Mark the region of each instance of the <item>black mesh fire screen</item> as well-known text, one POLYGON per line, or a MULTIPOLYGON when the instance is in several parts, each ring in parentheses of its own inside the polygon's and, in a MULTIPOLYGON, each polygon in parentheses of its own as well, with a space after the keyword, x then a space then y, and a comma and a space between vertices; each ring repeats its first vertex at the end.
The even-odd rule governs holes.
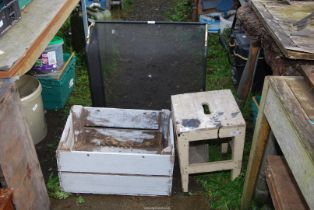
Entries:
POLYGON ((93 104, 95 106, 105 106, 121 108, 157 109, 170 108, 170 96, 174 94, 199 91, 205 89, 206 59, 207 46, 206 41, 207 32, 205 24, 193 23, 135 22, 96 22, 91 29, 91 34, 89 43, 87 48, 88 62, 93 104))

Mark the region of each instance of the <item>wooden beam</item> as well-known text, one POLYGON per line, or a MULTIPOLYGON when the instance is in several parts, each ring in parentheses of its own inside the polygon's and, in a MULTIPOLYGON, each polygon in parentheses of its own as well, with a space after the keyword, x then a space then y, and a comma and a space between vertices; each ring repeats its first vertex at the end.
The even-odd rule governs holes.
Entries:
POLYGON ((264 83, 261 102, 260 105, 254 133, 252 143, 247 169, 241 201, 241 209, 249 209, 255 186, 258 173, 260 168, 261 162, 266 146, 266 145, 270 131, 270 128, 267 120, 264 114, 264 109, 267 93, 268 95, 269 83, 269 77, 266 77, 264 83))
POLYGON ((17 210, 49 210, 50 204, 48 195, 42 173, 35 149, 27 123, 26 123, 21 110, 20 98, 16 89, 12 84, 2 83, 0 82, 0 132, 0 166, 6 183, 8 188, 14 188, 14 196, 13 201, 17 210))
POLYGON ((29 6, 23 11, 21 20, 0 38, 0 78, 9 78, 15 76, 24 74, 31 69, 37 59, 47 46, 50 41, 60 28, 68 17, 79 1, 80 0, 56 0, 52 1, 40 0, 33 0, 29 6))
POLYGON ((280 156, 271 155, 267 157, 266 168, 266 179, 275 209, 278 210, 286 210, 291 209, 304 210, 309 209, 301 194, 287 165, 284 159, 280 156))

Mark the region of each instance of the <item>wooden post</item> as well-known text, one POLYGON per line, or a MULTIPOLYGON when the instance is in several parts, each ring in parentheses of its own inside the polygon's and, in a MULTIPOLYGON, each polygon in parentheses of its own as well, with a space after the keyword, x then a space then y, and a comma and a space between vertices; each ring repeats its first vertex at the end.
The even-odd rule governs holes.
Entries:
POLYGON ((13 202, 17 210, 48 210, 50 206, 49 198, 47 192, 45 184, 40 166, 30 132, 22 113, 19 94, 13 84, 9 83, 2 83, 0 82, 0 135, 0 165, 7 187, 14 189, 14 193, 13 202))
POLYGON ((243 72, 241 78, 237 92, 238 100, 240 106, 244 105, 250 92, 251 88, 254 78, 255 70, 257 65, 260 49, 260 47, 256 45, 258 44, 251 43, 250 46, 249 55, 248 60, 246 64, 243 72))
POLYGON ((245 180, 241 202, 241 209, 248 209, 250 205, 250 202, 252 198, 254 189, 256 182, 257 177, 260 167, 263 156, 270 131, 270 127, 264 113, 264 109, 266 98, 268 92, 269 86, 269 79, 270 78, 266 77, 264 83, 261 102, 260 104, 259 111, 257 119, 251 148, 250 153, 245 180))

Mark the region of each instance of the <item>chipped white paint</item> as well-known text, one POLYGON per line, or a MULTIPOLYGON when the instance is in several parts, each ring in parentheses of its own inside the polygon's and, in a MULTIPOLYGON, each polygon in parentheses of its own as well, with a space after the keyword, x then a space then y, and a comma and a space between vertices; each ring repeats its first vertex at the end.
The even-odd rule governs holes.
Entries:
MULTIPOLYGON (((160 111, 132 110, 131 115, 126 113, 126 110, 121 110, 109 108, 88 108, 86 114, 87 122, 82 122, 89 125, 100 125, 101 120, 100 115, 96 117, 96 123, 92 116, 96 116, 99 111, 94 111, 101 109, 101 116, 106 116, 107 118, 101 124, 102 126, 106 125, 111 128, 98 128, 85 127, 85 135, 89 135, 90 130, 96 130, 105 136, 110 136, 120 141, 134 141, 139 144, 145 139, 153 139, 156 132, 163 131, 163 135, 168 143, 161 151, 156 148, 151 150, 145 149, 124 148, 109 146, 99 146, 103 140, 97 138, 89 139, 94 145, 90 151, 79 150, 79 146, 81 142, 74 142, 73 120, 71 113, 66 123, 57 151, 57 159, 59 175, 61 181, 61 185, 66 192, 85 193, 110 194, 145 195, 171 195, 173 167, 174 167, 174 140, 172 128, 172 122, 169 118, 171 112, 163 110, 167 117, 161 120, 168 120, 166 129, 159 124, 159 117, 160 111), (119 126, 117 118, 121 120, 122 126, 115 129, 111 127, 114 125, 119 126), (117 116, 114 121, 108 117, 117 116), (139 128, 152 130, 135 130, 139 128), (136 129, 124 129, 132 127, 136 129), (140 123, 137 126, 136 122, 140 123)), ((77 109, 73 109, 75 113, 79 113, 77 109)))
POLYGON ((183 133, 193 131, 204 129, 216 129, 222 127, 231 127, 241 125, 245 125, 245 122, 234 98, 230 90, 220 90, 218 91, 211 91, 195 93, 190 93, 175 95, 171 97, 173 110, 174 109, 178 110, 178 114, 174 113, 175 122, 179 133, 183 133), (199 121, 199 124, 190 126, 185 121, 194 119, 199 121), (202 105, 207 104, 209 108, 210 114, 205 114, 202 105), (187 101, 192 101, 192 103, 184 103, 187 101), (215 100, 208 100, 209 98, 215 100))
POLYGON ((125 109, 108 108, 104 108, 84 107, 87 112, 86 121, 87 119, 86 126, 96 126, 111 127, 126 128, 149 129, 159 129, 159 124, 158 119, 160 111, 139 110, 125 109))
MULTIPOLYGON (((188 192, 189 175, 191 174, 227 170, 232 170, 231 177, 233 180, 240 174, 245 134, 245 122, 233 96, 230 90, 220 90, 218 91, 213 91, 175 95, 171 97, 172 107, 172 112, 177 138, 177 148, 179 155, 182 188, 184 192, 188 192), (206 147, 193 148, 189 142, 215 139, 220 138, 225 138, 227 137, 231 137, 231 148, 233 153, 231 160, 210 162, 204 162, 207 158, 206 147), (207 105, 210 113, 204 110, 203 105, 207 105)), ((222 152, 226 151, 228 144, 222 142, 222 152)))

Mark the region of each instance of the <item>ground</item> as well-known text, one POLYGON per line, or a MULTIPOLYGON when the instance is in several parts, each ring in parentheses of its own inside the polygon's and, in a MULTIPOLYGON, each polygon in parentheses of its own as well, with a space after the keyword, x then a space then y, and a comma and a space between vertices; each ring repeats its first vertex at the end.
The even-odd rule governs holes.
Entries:
MULTIPOLYGON (((244 169, 239 178, 232 182, 230 180, 230 172, 222 172, 199 176, 192 176, 189 193, 182 193, 180 189, 180 178, 177 165, 175 167, 173 193, 172 197, 147 197, 125 196, 81 195, 69 195, 60 191, 57 178, 57 168, 55 156, 55 152, 70 108, 72 104, 91 105, 86 66, 84 60, 84 56, 78 55, 79 59, 76 68, 77 79, 75 88, 69 101, 64 109, 57 111, 47 111, 46 116, 48 127, 48 136, 40 143, 36 147, 44 176, 47 183, 51 198, 51 205, 52 209, 108 209, 112 210, 125 209, 176 209, 181 210, 223 209, 238 209, 244 178, 244 169)), ((123 12, 115 10, 113 15, 115 19, 142 20, 163 20, 188 21, 191 13, 191 6, 187 0, 125 0, 123 7, 123 12)), ((227 88, 233 89, 230 77, 230 66, 225 52, 219 43, 217 36, 211 35, 209 38, 207 81, 207 90, 227 88)), ((244 168, 246 167, 247 159, 250 146, 250 141, 246 141, 244 156, 244 168)), ((210 151, 214 154, 213 159, 221 158, 215 149, 218 146, 213 145, 214 150, 210 151)), ((249 119, 248 108, 243 108, 245 119, 249 119)), ((251 132, 248 132, 247 139, 250 139, 251 132)), ((249 122, 248 131, 252 130, 249 122)))

